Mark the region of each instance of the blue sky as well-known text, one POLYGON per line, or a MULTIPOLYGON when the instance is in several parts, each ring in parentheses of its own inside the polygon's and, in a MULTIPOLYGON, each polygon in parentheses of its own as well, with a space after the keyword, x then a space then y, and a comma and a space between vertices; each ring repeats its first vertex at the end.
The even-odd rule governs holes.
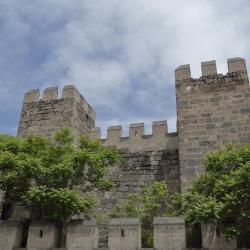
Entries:
POLYGON ((26 91, 33 88, 43 89, 50 86, 57 86, 61 89, 65 84, 75 84, 82 94, 94 108, 97 114, 96 126, 101 126, 103 137, 108 126, 113 125, 123 125, 126 134, 130 123, 144 122, 146 126, 146 132, 150 133, 152 121, 168 119, 169 131, 175 131, 176 117, 174 82, 174 69, 181 64, 190 63, 193 77, 200 77, 200 62, 216 59, 218 72, 227 73, 226 59, 239 56, 245 58, 249 66, 250 60, 250 0, 244 0, 90 0, 21 0, 0 0, 0 132, 5 133, 16 134, 23 96, 26 91))

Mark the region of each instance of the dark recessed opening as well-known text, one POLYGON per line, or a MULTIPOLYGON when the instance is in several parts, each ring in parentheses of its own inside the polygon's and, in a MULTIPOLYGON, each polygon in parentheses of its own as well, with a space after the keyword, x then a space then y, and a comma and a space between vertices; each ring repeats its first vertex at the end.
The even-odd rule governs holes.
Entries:
POLYGON ((43 230, 40 230, 39 235, 41 239, 43 236, 43 230))
POLYGON ((121 229, 121 237, 125 237, 125 233, 124 229, 121 229))
POLYGON ((218 227, 216 227, 216 236, 219 237, 220 237, 220 228, 218 227))
POLYGON ((27 244, 28 234, 30 221, 29 220, 25 220, 23 226, 22 230, 21 243, 21 248, 26 248, 27 246, 27 244))

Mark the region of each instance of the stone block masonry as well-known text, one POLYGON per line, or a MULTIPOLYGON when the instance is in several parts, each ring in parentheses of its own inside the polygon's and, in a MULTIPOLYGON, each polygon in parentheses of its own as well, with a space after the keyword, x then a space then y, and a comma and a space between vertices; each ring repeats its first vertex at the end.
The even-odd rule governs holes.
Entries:
POLYGON ((109 225, 108 250, 113 250, 137 250, 141 248, 141 227, 139 219, 135 218, 116 218, 110 220, 109 225))
MULTIPOLYGON (((128 137, 122 136, 122 126, 113 126, 108 128, 106 139, 101 139, 100 128, 95 128, 95 112, 74 86, 65 86, 62 93, 62 97, 58 100, 58 89, 54 87, 45 89, 41 98, 38 90, 31 90, 25 94, 18 132, 19 138, 34 134, 52 137, 55 132, 64 127, 72 128, 74 135, 78 138, 82 135, 86 135, 95 140, 99 138, 105 147, 115 146, 120 150, 122 157, 120 162, 109 170, 108 177, 116 184, 117 188, 113 193, 102 193, 98 194, 101 201, 101 210, 106 212, 119 202, 127 198, 128 193, 138 192, 142 186, 150 186, 154 180, 167 182, 170 193, 187 190, 191 182, 196 175, 205 171, 203 157, 210 151, 221 148, 228 143, 244 144, 250 142, 250 89, 245 60, 241 58, 228 59, 228 74, 218 74, 215 61, 201 62, 202 76, 196 79, 192 78, 190 65, 182 65, 175 70, 177 117, 177 133, 168 133, 166 121, 153 122, 151 135, 144 135, 144 123, 131 124, 128 137)), ((119 219, 110 222, 109 249, 140 249, 140 225, 137 219, 119 219)), ((155 222, 155 249, 180 249, 185 248, 184 221, 158 218, 155 222)), ((91 248, 97 246, 96 229, 93 225, 79 224, 71 224, 68 229, 68 248, 79 249, 79 245, 91 248)), ((12 249, 7 246, 20 246, 20 226, 1 222, 0 229, 0 250, 12 249), (3 235, 7 237, 8 244, 2 243, 3 235)), ((236 242, 226 242, 213 230, 206 225, 202 227, 203 247, 218 249, 235 248, 236 242)), ((58 228, 48 224, 41 233, 48 238, 43 245, 54 248, 58 228)), ((32 225, 29 234, 28 245, 33 244, 38 249, 43 237, 38 237, 41 232, 37 225, 32 225)), ((106 230, 98 232, 100 237, 104 233, 106 239, 106 230)))
POLYGON ((176 78, 177 125, 181 181, 181 190, 184 191, 195 176, 200 173, 205 171, 202 159, 204 155, 213 150, 221 148, 228 143, 232 143, 241 144, 250 142, 250 89, 245 60, 241 58, 228 59, 228 73, 225 75, 217 74, 216 63, 215 61, 204 62, 201 64, 202 68, 202 76, 196 80, 191 77, 190 65, 184 65, 177 68, 175 72, 176 78))
POLYGON ((55 132, 64 127, 72 128, 73 132, 77 138, 82 135, 88 135, 91 128, 95 127, 95 112, 91 106, 87 102, 74 86, 68 85, 63 88, 62 94, 62 98, 58 99, 58 89, 55 87, 45 89, 43 93, 42 99, 40 99, 40 94, 38 89, 29 91, 25 94, 22 111, 19 124, 18 133, 18 137, 25 137, 32 134, 36 134, 45 136, 52 137, 55 132))
MULTIPOLYGON (((107 133, 107 138, 102 140, 104 146, 115 146, 119 149, 127 149, 131 152, 151 151, 168 150, 176 150, 178 146, 177 143, 177 133, 168 133, 167 127, 167 121, 155 121, 152 125, 152 135, 145 135, 144 130, 144 123, 139 123, 131 124, 129 128, 129 137, 122 137, 123 132, 122 130, 122 126, 112 126, 108 128, 107 133)), ((90 137, 93 139, 100 139, 101 133, 99 128, 93 128, 90 132, 90 137)))
POLYGON ((15 220, 10 221, 6 221, 0 220, 0 250, 11 250, 15 247, 20 247, 22 239, 22 222, 18 221, 13 221, 15 220))
MULTIPOLYGON (((113 126, 108 128, 106 139, 101 139, 104 146, 116 146, 122 153, 122 161, 110 171, 109 175, 118 186, 118 190, 114 196, 103 194, 103 206, 109 207, 118 199, 126 198, 128 192, 138 190, 143 185, 149 185, 155 180, 164 180, 168 182, 171 191, 185 191, 189 184, 196 175, 205 171, 202 159, 208 152, 222 147, 227 143, 233 142, 240 144, 250 142, 250 89, 245 60, 241 58, 228 59, 228 71, 227 75, 217 74, 216 61, 201 62, 202 77, 195 79, 191 78, 191 70, 189 65, 182 65, 175 70, 177 114, 177 133, 168 133, 166 121, 153 122, 152 129, 152 135, 144 135, 144 123, 131 124, 128 137, 122 136, 122 126, 113 126)), ((26 92, 17 136, 24 137, 31 134, 38 134, 50 137, 59 129, 65 127, 73 128, 75 136, 88 135, 93 139, 100 139, 100 128, 95 128, 95 112, 73 85, 64 86, 62 98, 57 99, 58 91, 55 87, 45 89, 41 101, 39 90, 33 90, 26 92)))
POLYGON ((80 221, 82 220, 74 220, 76 221, 71 221, 67 227, 66 238, 66 246, 67 250, 78 250, 82 249, 87 250, 92 250, 97 248, 98 238, 98 232, 96 224, 96 221, 92 220, 80 221))
POLYGON ((186 235, 185 222, 184 218, 178 217, 155 217, 154 220, 153 226, 154 230, 154 246, 156 250, 182 250, 186 249, 186 235))
MULTIPOLYGON (((167 133, 167 121, 158 121, 153 123, 151 135, 144 135, 144 123, 130 124, 129 137, 122 137, 122 126, 113 126, 108 128, 107 135, 107 139, 101 139, 102 143, 106 146, 115 146, 121 151, 121 161, 108 172, 108 177, 116 184, 117 188, 115 192, 111 194, 103 193, 100 194, 101 204, 102 209, 107 210, 111 209, 116 203, 126 199, 129 193, 136 193, 140 191, 143 186, 151 186, 154 181, 165 181, 168 185, 168 189, 170 193, 179 192, 180 183, 179 162, 177 143, 177 133, 167 133)), ((95 128, 90 131, 90 136, 94 139, 100 139, 100 128, 95 128)))
POLYGON ((236 249, 237 247, 237 243, 236 239, 227 239, 224 237, 220 235, 220 232, 216 226, 212 224, 205 224, 203 225, 202 226, 202 237, 203 247, 207 249, 236 249))
POLYGON ((46 249, 56 248, 59 240, 59 234, 57 224, 53 222, 47 222, 35 221, 37 222, 32 222, 30 226, 29 227, 29 231, 27 243, 27 249, 30 250, 35 250, 38 246, 43 248, 46 249))

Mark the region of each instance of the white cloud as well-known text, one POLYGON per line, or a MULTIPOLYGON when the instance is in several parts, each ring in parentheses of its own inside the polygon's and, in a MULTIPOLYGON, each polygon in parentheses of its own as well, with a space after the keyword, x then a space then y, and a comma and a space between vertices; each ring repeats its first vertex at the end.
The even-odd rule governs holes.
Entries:
POLYGON ((0 20, 2 24, 0 28, 0 34, 3 38, 0 42, 0 93, 5 96, 0 100, 0 104, 16 105, 16 110, 20 108, 20 96, 17 104, 6 97, 13 96, 14 91, 18 96, 29 88, 38 87, 44 88, 53 82, 61 86, 67 83, 74 83, 96 109, 98 122, 105 128, 114 120, 118 123, 143 120, 148 123, 156 118, 165 119, 170 118, 173 131, 175 124, 174 69, 181 64, 191 63, 193 76, 197 78, 200 74, 200 61, 217 59, 218 72, 226 72, 226 58, 238 56, 245 57, 249 60, 250 49, 249 42, 250 5, 249 0, 153 0, 120 0, 98 1, 65 0, 31 1, 3 0, 0 4, 0 20))

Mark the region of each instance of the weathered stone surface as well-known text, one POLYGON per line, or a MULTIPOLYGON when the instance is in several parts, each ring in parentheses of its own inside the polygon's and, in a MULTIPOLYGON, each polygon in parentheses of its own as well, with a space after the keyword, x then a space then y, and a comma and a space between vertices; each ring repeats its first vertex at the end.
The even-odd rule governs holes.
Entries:
POLYGON ((59 233, 58 228, 56 223, 48 222, 44 222, 39 221, 35 222, 32 222, 29 227, 29 230, 27 244, 27 248, 31 250, 31 249, 35 249, 38 247, 42 247, 46 249, 55 248, 56 248, 59 240, 59 233))
POLYGON ((204 171, 204 167, 202 159, 205 154, 212 150, 218 149, 231 142, 238 144, 250 142, 250 118, 249 114, 250 100, 249 96, 250 90, 248 77, 244 59, 238 58, 228 60, 229 73, 225 75, 217 74, 211 74, 216 72, 215 62, 202 63, 203 76, 197 79, 190 78, 186 79, 182 79, 176 78, 177 123, 178 137, 178 144, 180 164, 181 182, 181 190, 184 191, 195 175, 204 171))
POLYGON ((109 197, 105 197, 104 194, 99 194, 101 201, 101 206, 104 211, 109 209, 113 207, 116 203, 121 201, 127 198, 128 193, 138 193, 142 187, 146 186, 150 186, 154 181, 166 181, 170 193, 177 192, 179 191, 180 182, 179 177, 180 176, 178 164, 179 162, 178 155, 178 151, 174 150, 151 151, 137 152, 131 152, 128 150, 122 150, 121 153, 122 156, 120 162, 109 170, 108 177, 113 181, 117 188, 114 192, 109 195, 109 197))
POLYGON ((10 221, 6 221, 0 220, 0 250, 12 250, 12 249, 17 247, 21 247, 22 233, 22 222, 18 221, 13 221, 15 220, 10 221))
POLYGON ((109 225, 108 246, 109 250, 115 250, 120 249, 125 250, 137 250, 141 248, 141 228, 140 224, 139 219, 133 218, 119 218, 117 219, 111 219, 109 223, 109 225))
MULTIPOLYGON (((122 126, 113 126, 108 128, 107 135, 107 139, 101 139, 104 146, 114 146, 122 150, 127 149, 131 152, 152 151, 166 150, 166 149, 170 150, 177 149, 177 133, 167 133, 167 121, 157 121, 152 123, 152 134, 146 135, 144 133, 144 124, 142 123, 135 124, 131 124, 129 130, 129 137, 122 137, 122 126)), ((100 139, 101 134, 100 132, 100 128, 94 128, 90 130, 90 137, 93 139, 100 139)))
MULTIPOLYGON (((203 156, 212 150, 222 148, 225 144, 233 142, 239 144, 250 142, 250 89, 245 60, 241 58, 233 58, 228 60, 228 74, 217 74, 216 61, 202 62, 202 76, 196 79, 192 79, 190 65, 182 65, 175 70, 176 82, 177 126, 177 133, 168 133, 166 121, 153 122, 152 134, 144 135, 144 123, 131 124, 129 130, 129 136, 123 138, 121 125, 109 127, 106 139, 101 139, 104 146, 116 146, 121 152, 122 158, 118 164, 110 169, 108 176, 117 186, 116 191, 112 192, 98 193, 102 211, 109 211, 116 203, 125 200, 129 193, 139 192, 143 186, 150 186, 155 180, 168 182, 169 192, 185 191, 190 183, 196 175, 205 171, 203 156)), ((18 131, 18 136, 25 137, 31 134, 37 134, 50 137, 59 129, 65 127, 71 127, 76 136, 87 135, 96 140, 101 138, 100 128, 95 128, 95 113, 93 109, 73 85, 64 86, 61 100, 57 96, 57 88, 46 88, 41 99, 38 89, 29 91, 25 95, 18 131)), ((212 239, 208 237, 207 246, 212 239)))
POLYGON ((66 244, 67 250, 77 250, 81 249, 88 250, 92 250, 97 247, 98 239, 98 231, 96 223, 97 222, 93 220, 87 221, 83 221, 80 220, 76 221, 71 221, 67 227, 67 233, 66 244))
POLYGON ((185 225, 185 221, 183 218, 177 217, 158 217, 154 218, 154 225, 153 223, 154 230, 154 248, 157 250, 182 250, 186 249, 186 236, 185 225))
POLYGON ((216 230, 216 226, 211 224, 206 224, 201 226, 202 232, 202 242, 203 248, 210 249, 235 249, 237 248, 237 244, 236 239, 227 240, 225 237, 221 236, 218 235, 218 230, 216 230))
POLYGON ((55 132, 62 128, 67 127, 72 128, 74 134, 78 137, 82 135, 88 135, 91 128, 93 128, 95 124, 95 113, 89 104, 84 99, 74 87, 65 86, 63 93, 63 98, 57 100, 57 88, 46 88, 43 95, 43 99, 39 100, 39 91, 35 90, 29 91, 25 96, 19 124, 18 133, 18 137, 25 137, 32 134, 39 134, 48 137, 52 137, 55 132))

